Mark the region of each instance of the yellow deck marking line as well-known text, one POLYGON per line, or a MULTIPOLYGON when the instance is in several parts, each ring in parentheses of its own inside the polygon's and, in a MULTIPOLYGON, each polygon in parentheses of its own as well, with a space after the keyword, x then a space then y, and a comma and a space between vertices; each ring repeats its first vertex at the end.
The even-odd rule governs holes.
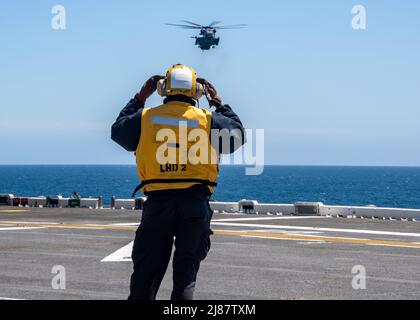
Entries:
MULTIPOLYGON (((307 240, 312 241, 316 240, 323 241, 333 243, 357 244, 362 245, 371 245, 394 246, 416 248, 420 248, 420 243, 388 240, 370 239, 339 237, 326 236, 304 235, 281 234, 276 233, 253 232, 226 230, 214 230, 215 234, 232 236, 251 237, 262 237, 272 239, 283 239, 305 241, 307 240)), ((62 223, 58 224, 54 223, 32 222, 12 222, 9 221, 5 222, 0 222, 0 226, 7 225, 7 226, 26 227, 42 227, 51 228, 74 229, 88 229, 111 230, 120 230, 133 231, 137 230, 137 226, 123 226, 107 225, 85 224, 74 224, 62 223)))
POLYGON ((282 234, 247 232, 241 232, 229 231, 217 230, 215 233, 223 235, 233 235, 258 237, 262 237, 276 239, 308 240, 312 241, 316 240, 337 243, 362 244, 369 245, 401 246, 407 247, 420 248, 420 244, 411 242, 394 241, 388 240, 364 239, 352 238, 338 237, 320 236, 298 235, 282 234))
POLYGON ((111 230, 121 230, 134 231, 138 228, 127 226, 117 226, 107 225, 85 224, 81 224, 59 223, 54 223, 32 222, 0 222, 0 226, 4 226, 27 227, 44 227, 48 228, 71 229, 88 229, 111 230))
POLYGON ((7 209, 9 210, 0 210, 0 213, 8 213, 23 212, 27 212, 31 210, 11 210, 7 209))

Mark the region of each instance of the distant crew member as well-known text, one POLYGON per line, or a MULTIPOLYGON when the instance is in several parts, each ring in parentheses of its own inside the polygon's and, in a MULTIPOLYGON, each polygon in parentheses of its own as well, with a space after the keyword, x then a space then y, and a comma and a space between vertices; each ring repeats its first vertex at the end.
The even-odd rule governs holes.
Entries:
POLYGON ((112 139, 128 151, 135 151, 138 175, 141 181, 135 192, 141 189, 148 198, 144 204, 140 225, 136 233, 132 255, 134 271, 131 277, 129 300, 154 300, 169 263, 174 243, 172 300, 192 300, 197 276, 201 261, 205 259, 210 248, 210 221, 213 213, 209 205, 209 199, 217 184, 219 155, 232 153, 244 143, 244 128, 239 118, 227 104, 223 104, 214 86, 204 79, 197 78, 195 71, 187 66, 178 64, 173 66, 167 71, 166 76, 154 76, 147 80, 141 89, 121 112, 112 128, 112 139), (162 105, 152 108, 144 108, 146 100, 156 91, 165 98, 162 105), (196 107, 196 103, 203 94, 207 97, 210 106, 216 108, 214 112, 196 107), (226 128, 229 132, 228 143, 217 132, 226 128))

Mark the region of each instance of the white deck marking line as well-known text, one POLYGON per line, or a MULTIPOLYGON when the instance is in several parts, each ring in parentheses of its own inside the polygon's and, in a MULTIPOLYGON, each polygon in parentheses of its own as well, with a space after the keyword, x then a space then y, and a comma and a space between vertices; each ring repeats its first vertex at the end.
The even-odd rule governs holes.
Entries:
POLYGON ((264 217, 244 218, 231 218, 215 219, 211 220, 215 222, 232 221, 255 221, 262 220, 260 221, 267 220, 283 220, 304 219, 331 219, 331 217, 321 216, 274 216, 272 217, 264 217))
POLYGON ((313 240, 321 240, 325 241, 329 243, 352 244, 362 245, 371 244, 379 244, 393 246, 403 246, 409 248, 415 248, 419 249, 420 245, 408 242, 394 241, 390 240, 370 239, 351 238, 341 237, 320 236, 308 235, 292 235, 275 233, 271 233, 260 234, 253 232, 228 232, 221 230, 215 230, 215 234, 226 235, 235 235, 248 237, 253 236, 257 238, 260 237, 266 237, 272 239, 291 239, 300 241, 313 240))
POLYGON ((44 229, 47 227, 5 227, 3 228, 4 227, 0 228, 0 231, 10 231, 23 230, 40 229, 44 229))
MULTIPOLYGON (((364 238, 344 237, 330 236, 326 237, 322 236, 321 237, 322 238, 334 239, 347 240, 356 240, 369 241, 373 239, 370 239, 364 238)), ((327 241, 322 239, 320 239, 319 240, 320 236, 315 235, 311 235, 303 234, 301 235, 305 237, 305 239, 298 239, 296 240, 309 241, 327 241), (309 239, 312 238, 318 238, 316 239, 309 239)), ((283 238, 275 238, 271 236, 270 239, 285 239, 283 238)), ((300 234, 290 234, 291 236, 299 236, 300 234)), ((269 237, 268 236, 264 236, 264 234, 262 232, 261 236, 265 237, 269 237)), ((261 237, 258 235, 250 235, 250 236, 261 237)), ((245 234, 244 234, 239 234, 242 236, 249 236, 245 234)), ((289 234, 285 234, 285 235, 289 235, 289 234)), ((292 239, 295 240, 297 239, 292 239)))
POLYGON ((219 231, 234 232, 250 232, 255 231, 253 232, 266 231, 264 230, 259 230, 261 229, 256 230, 242 229, 225 229, 221 230, 212 230, 215 231, 219 231))
POLYGON ((320 244, 324 244, 328 243, 325 241, 319 240, 321 241, 316 241, 312 240, 314 241, 306 241, 304 242, 300 241, 299 243, 299 241, 296 243, 305 245, 320 244))
POLYGON ((14 221, 5 221, 1 220, 0 222, 2 226, 8 224, 12 225, 21 224, 33 224, 48 223, 46 224, 50 225, 54 224, 59 225, 63 223, 57 222, 50 222, 44 221, 46 222, 38 221, 22 221, 18 220, 14 221))
MULTIPOLYGON (((245 221, 274 220, 278 220, 299 219, 328 219, 332 217, 320 216, 277 216, 275 217, 269 217, 247 218, 234 218, 212 219, 212 221, 216 222, 241 221, 245 221)), ((137 226, 141 223, 137 222, 135 223, 119 223, 111 224, 109 225, 116 226, 137 226)))
POLYGON ((316 235, 325 234, 325 232, 317 231, 292 231, 272 229, 257 229, 251 230, 247 229, 249 230, 241 230, 244 231, 260 233, 275 233, 280 234, 299 235, 316 235))
POLYGON ((25 299, 12 298, 4 297, 0 297, 0 300, 6 300, 15 301, 16 299, 16 301, 20 300, 24 300, 25 299))
MULTIPOLYGON (((251 228, 280 229, 319 231, 363 234, 384 235, 416 237, 420 237, 420 233, 410 233, 400 232, 382 231, 358 229, 344 229, 336 228, 314 227, 295 226, 283 225, 254 224, 250 223, 214 222, 211 222, 212 225, 221 226, 230 226, 251 228)), ((0 221, 0 225, 9 225, 13 224, 17 227, 36 227, 57 228, 80 229, 108 229, 123 230, 136 231, 132 226, 117 226, 93 224, 76 224, 56 223, 48 222, 50 223, 38 222, 27 222, 17 221, 13 222, 7 221, 0 221)))
POLYGON ((133 241, 126 245, 101 260, 101 262, 123 262, 132 261, 131 257, 133 244, 133 241))
POLYGON ((277 229, 305 230, 309 230, 331 232, 356 233, 361 234, 384 235, 402 236, 413 237, 420 237, 420 233, 409 233, 401 232, 381 231, 372 230, 356 229, 344 229, 336 228, 314 227, 293 226, 283 225, 277 225, 255 224, 238 223, 222 222, 212 222, 211 225, 222 226, 232 226, 260 228, 277 229))
MULTIPOLYGON (((300 240, 294 239, 280 238, 276 238, 264 236, 246 235, 241 235, 241 237, 250 238, 256 238, 276 240, 297 241, 295 242, 299 243, 303 243, 298 241, 300 240)), ((326 243, 326 241, 316 239, 312 240, 313 239, 308 239, 303 241, 307 242, 326 243)), ((301 239, 300 241, 302 241, 301 239)))
POLYGON ((22 221, 0 221, 0 226, 18 226, 22 225, 22 227, 39 227, 37 226, 48 228, 56 228, 79 229, 111 229, 115 227, 114 229, 127 230, 125 229, 131 230, 131 226, 123 226, 125 225, 120 226, 109 224, 88 224, 78 223, 56 222, 44 222, 40 221, 36 222, 22 221))

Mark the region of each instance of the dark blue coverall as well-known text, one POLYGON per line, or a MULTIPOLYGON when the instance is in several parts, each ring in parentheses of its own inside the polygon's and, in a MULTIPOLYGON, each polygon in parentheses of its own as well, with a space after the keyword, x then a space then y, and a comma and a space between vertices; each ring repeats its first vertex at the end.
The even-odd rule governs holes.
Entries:
MULTIPOLYGON (((210 192, 207 186, 198 184, 186 189, 175 189, 146 192, 147 199, 144 204, 140 225, 136 233, 132 255, 134 270, 131 279, 129 300, 154 300, 167 268, 171 256, 173 244, 175 243, 175 249, 173 261, 173 290, 171 296, 171 300, 192 300, 197 276, 201 260, 205 259, 210 248, 210 236, 212 232, 210 228, 210 222, 212 214, 209 204, 210 192)), ((145 106, 133 98, 121 112, 112 127, 111 138, 128 151, 135 151, 140 140, 141 128, 141 109, 145 106)), ((231 135, 229 150, 222 150, 221 140, 219 144, 219 153, 232 153, 238 147, 244 143, 244 128, 238 116, 234 113, 229 105, 222 105, 212 113, 211 129, 239 129, 241 136, 231 135)), ((175 100, 189 103, 195 106, 195 101, 185 96, 177 95, 167 97, 163 103, 175 100)))

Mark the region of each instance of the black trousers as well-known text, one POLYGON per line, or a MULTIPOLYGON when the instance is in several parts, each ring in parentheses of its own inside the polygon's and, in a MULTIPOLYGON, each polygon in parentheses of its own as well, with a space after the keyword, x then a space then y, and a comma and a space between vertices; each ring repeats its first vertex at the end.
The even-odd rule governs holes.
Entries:
POLYGON ((173 288, 171 300, 192 300, 197 276, 201 261, 205 259, 210 248, 210 236, 212 232, 210 228, 210 222, 212 214, 208 201, 208 195, 201 192, 189 192, 175 195, 150 195, 144 204, 140 226, 136 232, 133 248, 132 257, 134 269, 131 279, 129 300, 154 300, 166 271, 171 255, 174 243, 175 249, 173 260, 173 288))

